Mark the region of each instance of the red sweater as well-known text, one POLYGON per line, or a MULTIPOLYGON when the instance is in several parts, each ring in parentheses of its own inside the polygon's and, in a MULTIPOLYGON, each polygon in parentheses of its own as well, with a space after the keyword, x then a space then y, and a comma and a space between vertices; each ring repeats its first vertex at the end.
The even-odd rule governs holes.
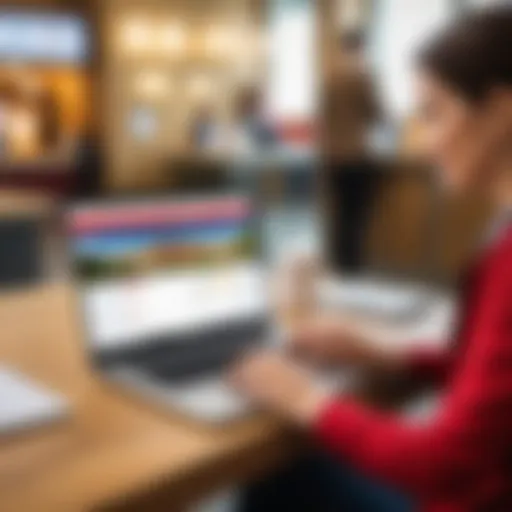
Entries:
POLYGON ((368 475, 390 484, 417 500, 419 510, 426 512, 512 512, 512 228, 498 242, 486 252, 468 274, 462 295, 459 330, 455 338, 452 351, 444 354, 416 354, 411 357, 411 367, 428 376, 443 382, 446 387, 441 409, 429 425, 417 425, 393 415, 379 412, 358 404, 340 400, 328 404, 317 419, 316 430, 320 438, 343 458, 368 475))

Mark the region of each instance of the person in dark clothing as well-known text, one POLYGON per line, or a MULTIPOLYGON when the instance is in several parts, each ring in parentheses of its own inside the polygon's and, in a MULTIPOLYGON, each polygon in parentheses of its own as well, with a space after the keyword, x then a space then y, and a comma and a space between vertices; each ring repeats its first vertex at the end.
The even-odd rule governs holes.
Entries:
POLYGON ((325 168, 325 186, 328 209, 327 225, 329 246, 328 255, 333 268, 339 271, 357 272, 364 263, 363 234, 365 230, 378 182, 379 174, 376 164, 372 162, 368 146, 371 130, 381 117, 381 110, 377 100, 372 77, 368 70, 364 53, 365 45, 363 36, 356 32, 349 32, 341 38, 339 51, 333 64, 325 93, 324 112, 324 134, 326 163, 325 168))
POLYGON ((101 182, 103 170, 103 156, 102 149, 97 136, 92 130, 88 130, 82 137, 78 147, 77 156, 75 196, 81 198, 90 198, 98 196, 101 192, 102 184, 101 182))

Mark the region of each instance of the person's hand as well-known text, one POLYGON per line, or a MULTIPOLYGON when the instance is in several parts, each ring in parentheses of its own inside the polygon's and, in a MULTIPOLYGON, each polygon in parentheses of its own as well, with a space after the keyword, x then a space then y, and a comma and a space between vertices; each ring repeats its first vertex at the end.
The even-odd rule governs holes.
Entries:
POLYGON ((310 314, 316 310, 316 299, 315 284, 322 271, 321 263, 315 259, 310 257, 303 256, 301 257, 296 257, 292 260, 288 261, 279 268, 273 281, 273 294, 275 301, 275 307, 284 323, 292 322, 293 320, 310 314))
POLYGON ((369 342, 360 335, 356 327, 333 317, 325 316, 317 316, 298 323, 291 331, 287 347, 291 352, 299 357, 319 364, 330 365, 345 363, 365 363, 371 358, 369 342))
POLYGON ((247 356, 237 364, 233 369, 230 376, 230 381, 237 390, 255 404, 287 420, 306 426, 314 422, 317 416, 328 399, 328 394, 315 385, 312 379, 307 372, 281 354, 273 351, 266 351, 247 356))

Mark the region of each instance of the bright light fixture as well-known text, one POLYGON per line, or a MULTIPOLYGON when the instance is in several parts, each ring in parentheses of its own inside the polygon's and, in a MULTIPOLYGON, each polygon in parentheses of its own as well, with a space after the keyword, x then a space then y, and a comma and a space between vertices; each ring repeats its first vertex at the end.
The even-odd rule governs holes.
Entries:
POLYGON ((223 57, 231 55, 238 50, 238 43, 232 31, 225 27, 219 27, 212 27, 207 34, 205 42, 205 48, 208 53, 213 56, 219 56, 223 57))
POLYGON ((175 52, 184 52, 186 41, 186 32, 184 26, 177 22, 167 22, 159 29, 159 41, 161 49, 163 50, 175 52))
POLYGON ((196 75, 191 78, 189 86, 189 91, 192 96, 197 99, 202 99, 206 98, 212 94, 213 90, 213 85, 211 81, 207 76, 203 75, 196 75))
POLYGON ((143 51, 147 50, 151 47, 153 39, 153 34, 150 26, 147 22, 138 20, 128 20, 123 26, 121 35, 124 46, 131 51, 143 51))
POLYGON ((158 99, 168 94, 170 90, 170 83, 166 75, 160 71, 153 70, 142 72, 136 77, 135 84, 135 91, 138 96, 144 99, 153 100, 158 99))

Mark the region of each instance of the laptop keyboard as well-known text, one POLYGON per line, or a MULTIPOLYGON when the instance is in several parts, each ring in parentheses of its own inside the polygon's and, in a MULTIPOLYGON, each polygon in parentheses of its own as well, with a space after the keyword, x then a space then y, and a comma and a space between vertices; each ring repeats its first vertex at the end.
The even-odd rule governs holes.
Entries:
POLYGON ((150 351, 137 361, 137 365, 143 372, 160 381, 173 382, 185 380, 190 378, 203 377, 210 375, 217 375, 227 369, 235 360, 252 347, 264 342, 265 333, 262 322, 254 322, 243 325, 226 327, 204 336, 204 339, 196 339, 187 343, 169 343, 157 350, 150 351))
POLYGON ((145 367, 145 371, 153 377, 160 381, 171 382, 185 380, 191 377, 202 377, 210 375, 218 374, 227 369, 229 366, 243 351, 240 347, 228 349, 206 350, 202 347, 196 351, 192 351, 188 354, 174 354, 171 349, 164 359, 158 362, 153 362, 145 367))

